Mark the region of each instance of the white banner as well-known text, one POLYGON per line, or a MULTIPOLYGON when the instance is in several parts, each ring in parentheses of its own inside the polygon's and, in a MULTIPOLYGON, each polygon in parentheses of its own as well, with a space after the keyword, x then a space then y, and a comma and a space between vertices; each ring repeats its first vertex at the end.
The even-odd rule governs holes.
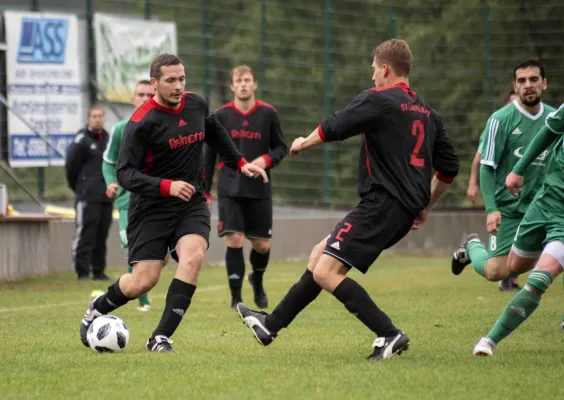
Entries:
POLYGON ((172 23, 123 18, 99 13, 94 14, 94 26, 96 49, 96 59, 97 83, 108 99, 113 102, 130 103, 136 83, 140 80, 149 79, 149 71, 152 60, 160 54, 167 53, 177 54, 176 24, 172 23))
POLYGON ((76 131, 87 122, 83 107, 85 95, 81 90, 80 62, 78 48, 78 22, 76 16, 65 14, 20 12, 12 12, 6 11, 5 16, 7 51, 7 94, 9 106, 16 112, 8 112, 8 128, 10 163, 11 167, 64 166, 64 159, 33 133, 16 115, 20 116, 39 133, 46 136, 64 156, 68 144, 73 141, 76 131))

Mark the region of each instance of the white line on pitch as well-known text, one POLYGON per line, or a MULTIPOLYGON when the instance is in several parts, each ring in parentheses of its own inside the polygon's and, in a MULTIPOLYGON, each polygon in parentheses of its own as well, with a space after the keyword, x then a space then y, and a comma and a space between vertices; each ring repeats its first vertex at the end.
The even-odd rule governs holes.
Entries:
MULTIPOLYGON (((23 311, 28 311, 44 309, 62 307, 85 305, 87 305, 87 301, 74 301, 72 302, 66 302, 58 303, 46 304, 31 306, 14 307, 6 308, 0 308, 0 313, 16 312, 23 311)), ((197 289, 196 293, 216 291, 229 288, 225 285, 215 285, 213 286, 208 286, 197 289)), ((275 281, 278 283, 285 282, 292 282, 296 279, 279 279, 275 281)), ((151 298, 166 298, 166 294, 160 294, 158 295, 152 295, 151 298)))

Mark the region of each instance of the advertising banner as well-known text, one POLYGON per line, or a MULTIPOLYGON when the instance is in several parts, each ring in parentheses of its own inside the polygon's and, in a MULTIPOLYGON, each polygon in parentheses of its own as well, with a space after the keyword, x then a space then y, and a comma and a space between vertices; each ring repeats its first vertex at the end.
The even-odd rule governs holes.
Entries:
POLYGON ((48 139, 63 156, 68 145, 72 142, 76 132, 85 123, 86 116, 83 107, 86 95, 81 89, 80 62, 78 48, 78 21, 75 15, 47 13, 15 12, 6 11, 5 16, 7 51, 6 57, 7 81, 7 95, 9 106, 14 112, 8 111, 8 134, 9 162, 12 167, 39 167, 64 165, 64 158, 51 148, 29 128, 30 124, 37 133, 48 139))
POLYGON ((96 13, 94 17, 94 26, 96 50, 96 77, 98 85, 108 99, 113 102, 130 104, 134 88, 139 80, 149 79, 149 70, 152 60, 160 54, 165 53, 177 54, 177 46, 176 27, 175 23, 131 19, 96 13))

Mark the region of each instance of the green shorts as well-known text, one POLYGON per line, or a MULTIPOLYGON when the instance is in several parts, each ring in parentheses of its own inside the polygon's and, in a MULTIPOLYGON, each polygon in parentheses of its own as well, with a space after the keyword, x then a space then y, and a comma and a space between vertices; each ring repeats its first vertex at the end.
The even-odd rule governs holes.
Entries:
POLYGON ((122 249, 123 248, 127 248, 128 246, 127 236, 128 214, 128 210, 126 209, 120 209, 119 212, 119 235, 122 249))
POLYGON ((537 201, 533 201, 530 205, 521 223, 515 236, 512 250, 519 256, 525 258, 537 258, 541 253, 544 246, 553 241, 564 241, 564 215, 555 213, 550 211, 537 201))
POLYGON ((497 235, 489 235, 488 246, 488 258, 508 255, 512 247, 514 238, 522 219, 522 215, 502 215, 502 220, 497 235))

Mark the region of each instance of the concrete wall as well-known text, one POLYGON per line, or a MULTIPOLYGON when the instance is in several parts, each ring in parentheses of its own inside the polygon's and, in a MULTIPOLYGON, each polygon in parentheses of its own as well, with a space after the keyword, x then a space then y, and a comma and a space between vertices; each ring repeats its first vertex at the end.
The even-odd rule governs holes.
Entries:
MULTIPOLYGON (((431 215, 423 229, 411 232, 387 253, 422 255, 450 256, 455 248, 467 234, 475 232, 479 234, 482 239, 486 238, 484 213, 479 212, 438 212, 431 215)), ((312 247, 331 232, 340 217, 335 216, 331 218, 310 217, 300 218, 287 217, 274 219, 273 233, 274 237, 271 255, 272 260, 307 259, 312 247)), ((51 270, 62 271, 71 269, 71 260, 70 249, 74 228, 74 221, 65 220, 58 222, 51 223, 51 245, 49 249, 49 265, 51 270)), ((125 249, 120 249, 117 230, 117 221, 114 221, 108 242, 108 266, 118 267, 125 264, 127 254, 125 249)), ((213 229, 210 239, 210 247, 206 256, 206 262, 210 264, 220 264, 224 262, 225 246, 224 241, 216 236, 217 219, 212 217, 212 225, 213 229)), ((247 243, 245 253, 247 258, 250 248, 247 243)))
MULTIPOLYGON (((27 276, 36 276, 72 270, 71 253, 72 240, 75 228, 73 220, 62 220, 39 224, 13 223, 0 222, 0 280, 18 279, 27 276)), ((437 212, 432 214, 423 229, 411 232, 387 253, 418 255, 450 256, 455 248, 468 233, 476 232, 485 240, 485 216, 480 212, 437 212)), ((307 259, 312 247, 329 233, 342 216, 333 212, 332 217, 291 217, 275 218, 273 227, 274 237, 271 256, 271 260, 307 259)), ((108 266, 115 267, 125 266, 127 254, 119 245, 117 220, 113 222, 108 243, 108 266)), ((210 240, 210 248, 207 253, 206 264, 223 264, 225 249, 224 241, 216 236, 217 219, 212 218, 213 231, 210 240)), ((247 258, 250 249, 247 243, 245 254, 247 258)))

